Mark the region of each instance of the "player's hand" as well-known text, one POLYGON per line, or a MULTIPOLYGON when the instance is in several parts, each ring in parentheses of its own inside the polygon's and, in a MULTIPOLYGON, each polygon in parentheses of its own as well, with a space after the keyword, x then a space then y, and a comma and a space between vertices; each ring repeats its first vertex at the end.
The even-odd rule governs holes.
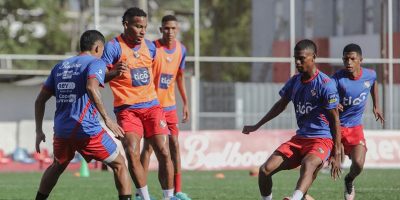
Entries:
POLYGON ((331 166, 331 176, 335 181, 338 178, 340 178, 341 172, 342 174, 340 165, 341 163, 341 154, 340 149, 339 151, 334 153, 334 155, 332 155, 329 161, 329 163, 331 166))
POLYGON ((118 62, 120 63, 116 63, 115 66, 115 70, 118 76, 120 76, 124 74, 125 73, 129 73, 129 68, 127 64, 128 63, 122 62, 118 62))
POLYGON ((384 123, 384 118, 382 113, 379 108, 374 108, 373 111, 376 121, 380 120, 382 126, 384 123))
POLYGON ((242 133, 245 134, 250 134, 248 133, 253 132, 257 130, 259 128, 255 125, 247 125, 243 127, 242 133))
POLYGON ((122 128, 116 123, 113 121, 109 119, 110 120, 105 120, 105 123, 107 127, 111 130, 117 139, 125 138, 124 137, 124 132, 122 128))
POLYGON ((337 107, 340 112, 343 112, 343 105, 339 103, 337 107))
POLYGON ((187 105, 184 105, 183 108, 183 114, 182 123, 185 123, 189 121, 189 115, 190 117, 189 112, 189 110, 187 105))
POLYGON ((42 132, 44 131, 37 131, 36 134, 36 142, 35 146, 37 154, 38 153, 40 153, 40 144, 42 141, 45 142, 46 137, 44 133, 42 132))

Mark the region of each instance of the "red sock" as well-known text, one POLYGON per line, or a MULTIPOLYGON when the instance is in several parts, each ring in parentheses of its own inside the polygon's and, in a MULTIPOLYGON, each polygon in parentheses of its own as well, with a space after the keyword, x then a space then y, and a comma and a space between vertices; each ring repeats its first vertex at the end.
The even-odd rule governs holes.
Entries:
POLYGON ((178 174, 174 174, 174 181, 175 193, 181 192, 181 175, 179 172, 178 174))

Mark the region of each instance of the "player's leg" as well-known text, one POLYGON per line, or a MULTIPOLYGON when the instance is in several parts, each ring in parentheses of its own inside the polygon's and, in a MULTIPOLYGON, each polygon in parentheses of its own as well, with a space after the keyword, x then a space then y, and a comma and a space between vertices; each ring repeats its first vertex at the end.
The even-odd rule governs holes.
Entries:
POLYGON ((345 183, 345 199, 353 199, 355 194, 354 187, 353 183, 356 177, 362 172, 365 160, 366 152, 366 147, 363 145, 358 145, 354 146, 351 152, 350 157, 352 162, 349 173, 346 175, 344 179, 345 183))
POLYGON ((144 139, 142 151, 140 156, 140 160, 142 164, 146 175, 148 174, 148 170, 150 161, 151 154, 153 153, 153 149, 148 140, 149 139, 144 139))
POLYGON ((145 112, 145 109, 127 109, 117 113, 117 118, 118 124, 122 127, 125 132, 125 137, 121 141, 123 145, 128 163, 128 169, 138 192, 143 200, 149 200, 150 197, 147 186, 147 178, 142 165, 140 161, 140 142, 144 132, 144 129, 142 120, 143 116, 142 113, 145 112))
POLYGON ((262 199, 268 199, 268 200, 272 199, 272 176, 276 173, 286 168, 286 162, 285 164, 286 157, 279 152, 275 151, 268 159, 260 168, 259 171, 258 180, 259 190, 262 197, 262 199))
POLYGON ((297 183, 296 188, 291 198, 295 200, 299 199, 303 199, 304 195, 308 190, 317 176, 318 171, 322 168, 323 164, 329 156, 333 145, 333 140, 326 138, 321 138, 309 139, 306 138, 298 140, 303 146, 301 153, 305 155, 301 161, 300 176, 297 183))
POLYGON ((144 128, 145 138, 148 139, 153 149, 159 163, 159 168, 158 175, 161 187, 163 191, 163 196, 166 198, 174 196, 173 183, 173 168, 170 156, 169 143, 167 124, 165 118, 163 110, 160 106, 155 106, 146 110, 145 119, 147 120, 143 121, 144 128))
POLYGON ((54 156, 54 160, 52 164, 46 169, 41 179, 40 185, 35 199, 38 200, 47 199, 50 193, 56 184, 60 176, 64 171, 70 162, 73 158, 75 153, 74 145, 70 144, 70 141, 66 139, 54 138, 53 146, 54 156))
POLYGON ((88 161, 94 159, 98 161, 102 161, 109 166, 110 166, 113 171, 115 184, 120 200, 126 200, 131 199, 132 194, 131 187, 131 183, 128 170, 125 163, 125 160, 119 151, 117 145, 114 141, 109 134, 103 130, 98 134, 91 137, 78 148, 78 150, 84 158, 88 161))
POLYGON ((156 156, 159 163, 159 170, 158 175, 159 181, 163 190, 163 193, 164 197, 172 197, 174 193, 173 184, 173 167, 170 156, 168 135, 162 134, 156 134, 158 135, 153 135, 150 139, 151 144, 154 150, 156 156))

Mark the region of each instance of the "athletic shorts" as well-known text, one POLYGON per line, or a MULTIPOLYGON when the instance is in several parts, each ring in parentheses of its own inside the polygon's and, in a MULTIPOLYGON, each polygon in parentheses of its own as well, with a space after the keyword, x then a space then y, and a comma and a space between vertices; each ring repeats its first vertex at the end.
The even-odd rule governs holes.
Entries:
POLYGON ((176 108, 175 110, 164 111, 164 113, 168 128, 170 135, 178 135, 179 133, 179 126, 178 128, 179 121, 176 108))
POLYGON ((130 109, 130 108, 120 111, 116 114, 118 123, 126 133, 131 132, 145 138, 149 138, 154 135, 161 134, 168 134, 167 124, 165 118, 163 110, 161 106, 157 105, 149 108, 142 108, 130 109))
POLYGON ((302 159, 308 154, 312 154, 317 156, 321 159, 322 163, 328 159, 331 153, 331 150, 333 146, 333 141, 329 138, 308 138, 293 136, 290 140, 280 145, 275 151, 280 153, 289 159, 289 169, 295 168, 301 165, 302 159))
POLYGON ((53 142, 54 154, 54 158, 61 164, 67 163, 73 159, 77 150, 88 163, 93 159, 99 161, 103 161, 108 163, 114 161, 118 154, 117 145, 108 133, 103 129, 101 132, 93 136, 82 138, 60 138, 54 137, 53 142))
POLYGON ((361 125, 357 125, 359 126, 349 127, 341 127, 341 141, 344 147, 344 154, 350 156, 352 150, 355 146, 360 145, 364 146, 367 150, 366 143, 366 142, 363 131, 363 126, 361 125))

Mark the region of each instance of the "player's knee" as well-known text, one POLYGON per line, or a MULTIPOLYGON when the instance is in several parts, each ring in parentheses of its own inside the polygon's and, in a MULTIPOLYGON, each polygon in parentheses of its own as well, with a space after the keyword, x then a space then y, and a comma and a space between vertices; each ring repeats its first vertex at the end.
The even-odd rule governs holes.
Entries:
POLYGON ((127 158, 130 158, 127 160, 131 162, 140 161, 140 152, 132 148, 127 148, 126 150, 126 154, 127 158))
POLYGON ((352 164, 354 168, 358 171, 361 171, 363 169, 364 161, 363 159, 354 159, 352 164))
POLYGON ((272 173, 272 169, 270 168, 265 164, 261 165, 263 166, 260 166, 259 170, 259 174, 261 174, 261 173, 267 176, 268 176, 272 173))

